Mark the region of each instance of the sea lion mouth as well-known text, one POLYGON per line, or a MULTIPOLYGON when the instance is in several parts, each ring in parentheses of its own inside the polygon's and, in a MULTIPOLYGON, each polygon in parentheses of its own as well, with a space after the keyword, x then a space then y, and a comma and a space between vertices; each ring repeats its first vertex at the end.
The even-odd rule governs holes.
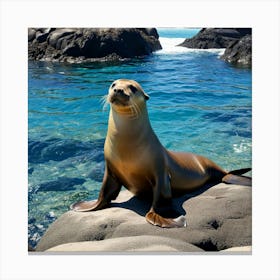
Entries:
POLYGON ((126 106, 129 105, 130 96, 126 94, 122 91, 117 91, 115 92, 111 95, 109 97, 109 102, 116 105, 126 106))
POLYGON ((128 106, 129 104, 128 105, 129 98, 125 100, 117 97, 115 96, 111 96, 113 97, 109 98, 109 101, 111 104, 124 106, 128 106))

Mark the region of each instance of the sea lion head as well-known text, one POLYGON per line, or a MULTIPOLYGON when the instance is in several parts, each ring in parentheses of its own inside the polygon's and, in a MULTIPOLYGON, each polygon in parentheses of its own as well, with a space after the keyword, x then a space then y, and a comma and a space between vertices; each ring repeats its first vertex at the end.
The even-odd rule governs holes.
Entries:
POLYGON ((112 109, 120 113, 134 115, 138 115, 141 109, 146 106, 145 104, 149 97, 142 88, 136 81, 132 80, 122 79, 118 79, 111 84, 107 97, 107 102, 111 104, 112 109))

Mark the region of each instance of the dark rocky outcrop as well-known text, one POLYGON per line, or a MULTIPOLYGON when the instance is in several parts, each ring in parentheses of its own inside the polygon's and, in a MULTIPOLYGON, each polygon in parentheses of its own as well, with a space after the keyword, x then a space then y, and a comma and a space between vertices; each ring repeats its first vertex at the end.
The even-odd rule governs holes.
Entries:
POLYGON ((196 34, 193 38, 187 39, 182 43, 179 46, 190 48, 206 49, 213 48, 225 48, 234 42, 235 42, 244 36, 251 33, 251 28, 202 28, 197 35, 196 34))
POLYGON ((250 67, 252 63, 252 28, 203 28, 197 35, 192 38, 186 40, 178 46, 190 48, 204 49, 215 48, 226 48, 225 52, 220 58, 224 60, 235 65, 242 66, 250 67))
POLYGON ((150 204, 133 196, 129 191, 122 191, 118 197, 109 208, 94 212, 80 212, 68 211, 52 224, 38 244, 36 251, 39 252, 48 250, 53 251, 90 251, 94 252, 103 251, 112 251, 116 252, 135 251, 195 252, 208 251, 221 251, 229 248, 238 247, 235 251, 250 251, 252 239, 251 219, 252 219, 251 187, 235 185, 228 185, 221 183, 196 196, 190 195, 174 200, 174 205, 181 205, 186 214, 187 222, 187 227, 166 229, 150 225, 145 221, 145 214, 149 208, 150 204))
POLYGON ((232 42, 226 49, 224 53, 221 57, 221 59, 233 64, 247 66, 251 66, 252 64, 252 37, 251 35, 247 35, 243 37, 240 40, 232 42))
POLYGON ((30 60, 62 61, 73 62, 82 62, 131 58, 148 55, 157 50, 161 49, 158 34, 156 28, 29 28, 28 33, 28 56, 30 60))

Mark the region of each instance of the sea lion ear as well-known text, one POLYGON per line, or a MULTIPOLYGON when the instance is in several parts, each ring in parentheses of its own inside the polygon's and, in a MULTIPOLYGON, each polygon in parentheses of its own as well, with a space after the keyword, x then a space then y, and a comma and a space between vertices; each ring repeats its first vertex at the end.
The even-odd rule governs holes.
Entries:
POLYGON ((143 92, 145 99, 145 100, 149 100, 150 96, 149 98, 149 95, 144 92, 143 92))

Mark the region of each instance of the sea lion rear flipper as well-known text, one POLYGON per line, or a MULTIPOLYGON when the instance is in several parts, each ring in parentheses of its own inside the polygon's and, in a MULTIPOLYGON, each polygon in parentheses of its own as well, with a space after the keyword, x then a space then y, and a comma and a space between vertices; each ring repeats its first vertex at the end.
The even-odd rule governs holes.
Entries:
POLYGON ((222 179, 222 182, 229 184, 236 184, 246 186, 251 186, 252 184, 252 178, 246 176, 242 176, 230 174, 226 174, 222 179))
POLYGON ((186 218, 182 215, 178 217, 173 219, 171 218, 165 218, 156 213, 152 208, 146 215, 145 217, 147 221, 153 225, 154 225, 165 228, 184 227, 186 227, 186 218))
POLYGON ((233 170, 228 172, 228 174, 239 175, 241 175, 248 172, 252 170, 252 168, 243 168, 241 169, 233 170))

